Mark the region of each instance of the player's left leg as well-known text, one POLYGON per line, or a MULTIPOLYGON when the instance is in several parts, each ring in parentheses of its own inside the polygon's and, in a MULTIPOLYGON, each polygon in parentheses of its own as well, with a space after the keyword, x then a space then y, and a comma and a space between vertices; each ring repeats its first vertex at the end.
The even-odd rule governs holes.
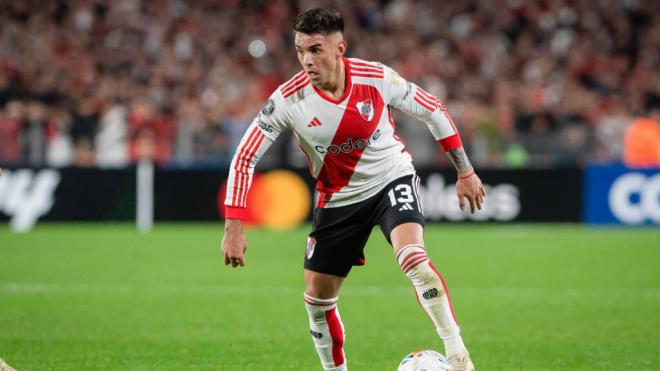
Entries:
POLYGON ((406 276, 412 281, 419 303, 434 323, 436 330, 444 343, 447 357, 454 371, 473 371, 474 367, 470 359, 469 354, 463 343, 445 282, 428 257, 424 247, 423 228, 419 223, 404 223, 395 227, 390 234, 391 241, 397 260, 406 276))

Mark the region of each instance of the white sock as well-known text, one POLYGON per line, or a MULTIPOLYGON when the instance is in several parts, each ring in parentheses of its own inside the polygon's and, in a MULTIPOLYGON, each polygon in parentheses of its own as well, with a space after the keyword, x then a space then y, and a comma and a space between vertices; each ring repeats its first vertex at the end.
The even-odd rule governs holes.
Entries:
POLYGON ((323 368, 327 371, 346 371, 347 369, 345 356, 343 346, 345 335, 344 328, 336 304, 337 298, 329 299, 317 299, 306 294, 304 295, 305 305, 309 316, 310 328, 310 333, 321 362, 323 368))
POLYGON ((406 276, 412 281, 419 303, 434 323, 437 332, 444 343, 446 355, 465 352, 465 347, 462 340, 457 322, 455 318, 446 286, 442 278, 429 259, 423 246, 418 244, 411 244, 402 248, 397 255, 397 259, 406 276))

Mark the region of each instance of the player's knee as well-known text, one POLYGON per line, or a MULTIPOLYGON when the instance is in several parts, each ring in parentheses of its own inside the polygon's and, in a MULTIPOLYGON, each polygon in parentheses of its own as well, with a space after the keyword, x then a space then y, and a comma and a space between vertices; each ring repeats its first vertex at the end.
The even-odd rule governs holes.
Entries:
POLYGON ((430 261, 423 246, 418 244, 411 244, 400 249, 397 255, 397 259, 403 272, 412 280, 415 285, 426 285, 435 280, 439 280, 436 273, 432 268, 430 264, 430 261))
POLYGON ((305 282, 306 284, 305 295, 313 298, 317 298, 320 300, 336 300, 340 288, 343 281, 342 277, 323 274, 307 270, 305 270, 305 282))
POLYGON ((306 290, 304 296, 304 300, 306 308, 312 320, 321 322, 325 321, 325 313, 330 310, 336 307, 337 297, 329 299, 322 299, 309 295, 306 290))

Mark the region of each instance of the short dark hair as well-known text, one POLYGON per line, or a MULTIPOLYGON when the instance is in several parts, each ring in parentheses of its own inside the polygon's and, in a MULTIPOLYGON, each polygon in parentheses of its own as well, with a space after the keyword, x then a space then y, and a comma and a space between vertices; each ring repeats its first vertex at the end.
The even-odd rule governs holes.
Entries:
POLYGON ((317 8, 311 9, 299 14, 293 19, 292 26, 293 30, 299 32, 306 34, 329 34, 335 32, 343 32, 344 28, 344 20, 340 12, 333 8, 325 7, 327 8, 317 8))

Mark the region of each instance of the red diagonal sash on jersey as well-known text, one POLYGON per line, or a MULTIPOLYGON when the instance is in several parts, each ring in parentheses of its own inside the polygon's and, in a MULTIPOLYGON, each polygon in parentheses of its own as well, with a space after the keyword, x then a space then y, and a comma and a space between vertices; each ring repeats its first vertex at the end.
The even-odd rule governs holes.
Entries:
POLYGON ((348 184, 358 162, 365 148, 360 149, 351 145, 361 139, 367 141, 376 129, 380 120, 384 107, 384 103, 380 94, 374 86, 355 84, 345 111, 338 126, 331 144, 343 148, 336 154, 325 153, 323 166, 318 175, 317 189, 321 192, 318 207, 324 207, 326 202, 331 198, 332 194, 340 190, 348 184), (371 99, 374 115, 370 121, 366 121, 358 110, 357 103, 371 99))

